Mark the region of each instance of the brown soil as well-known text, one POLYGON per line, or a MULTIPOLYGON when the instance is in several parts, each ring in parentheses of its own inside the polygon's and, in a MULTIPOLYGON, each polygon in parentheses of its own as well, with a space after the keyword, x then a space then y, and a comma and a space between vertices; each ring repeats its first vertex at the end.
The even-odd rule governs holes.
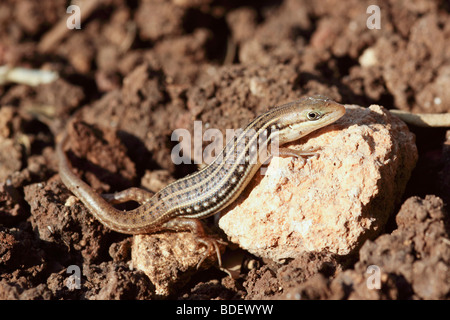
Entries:
MULTIPOLYGON (((95 220, 82 204, 74 199, 58 178, 53 132, 62 132, 71 116, 81 120, 70 132, 71 160, 79 175, 99 192, 109 192, 146 184, 149 173, 157 171, 164 183, 183 176, 197 169, 194 165, 175 166, 170 159, 172 131, 178 128, 193 130, 193 119, 222 130, 240 127, 270 106, 312 94, 323 94, 340 102, 367 106, 372 103, 413 112, 450 112, 450 6, 446 0, 381 1, 381 30, 370 30, 366 26, 368 4, 358 0, 347 1, 267 0, 257 2, 198 0, 146 1, 98 0, 82 23, 82 30, 67 30, 59 37, 55 31, 65 28, 67 0, 5 0, 0 3, 0 64, 59 71, 60 79, 34 87, 10 82, 0 86, 0 299, 146 299, 154 297, 154 286, 142 272, 129 270, 131 237, 110 231, 95 220), (65 285, 70 265, 80 266, 82 273, 81 288, 72 290, 65 285), (372 66, 361 66, 360 57, 369 48, 374 51, 380 62, 372 66)), ((170 299, 353 299, 450 299, 450 219, 446 205, 450 200, 450 136, 445 129, 423 129, 411 127, 417 138, 419 161, 403 197, 403 203, 379 237, 366 242, 355 256, 338 257, 325 253, 312 253, 281 265, 259 260, 244 252, 228 249, 223 258, 242 257, 239 277, 233 279, 214 267, 196 274, 170 299), (380 290, 371 290, 366 286, 367 267, 377 265, 382 271, 380 290)))

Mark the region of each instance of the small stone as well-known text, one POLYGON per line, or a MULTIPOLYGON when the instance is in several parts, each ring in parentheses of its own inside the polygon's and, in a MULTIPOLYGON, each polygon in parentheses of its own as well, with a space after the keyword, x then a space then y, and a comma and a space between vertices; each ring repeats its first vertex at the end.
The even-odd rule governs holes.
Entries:
MULTIPOLYGON (((168 296, 187 282, 193 274, 197 272, 197 266, 203 257, 207 248, 196 240, 197 236, 189 232, 163 232, 161 233, 137 235, 133 237, 132 254, 132 263, 134 268, 144 272, 150 280, 155 286, 155 294, 161 296, 168 296)), ((206 259, 200 264, 199 269, 206 269, 217 262, 217 257, 216 252, 210 252, 206 259)))
POLYGON ((294 149, 318 149, 318 156, 310 157, 306 160, 290 158, 273 158, 264 176, 258 173, 235 204, 222 212, 219 224, 230 240, 257 256, 278 261, 288 258, 295 258, 305 252, 328 252, 340 255, 350 254, 366 240, 375 237, 385 224, 400 199, 417 159, 417 150, 414 137, 405 124, 382 107, 373 105, 368 108, 347 105, 347 114, 335 123, 287 146, 294 149))
POLYGON ((362 67, 371 67, 377 65, 379 62, 376 56, 376 52, 374 48, 367 48, 360 57, 358 61, 362 67))

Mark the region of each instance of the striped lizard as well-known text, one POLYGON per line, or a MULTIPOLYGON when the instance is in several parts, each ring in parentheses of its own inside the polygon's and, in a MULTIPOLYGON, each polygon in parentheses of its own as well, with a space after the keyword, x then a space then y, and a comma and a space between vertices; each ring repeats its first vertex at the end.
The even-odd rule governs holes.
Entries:
MULTIPOLYGON (((298 139, 316 130, 334 122, 345 114, 344 106, 322 96, 314 96, 305 98, 273 108, 253 120, 243 131, 228 142, 223 150, 213 162, 201 170, 170 184, 155 194, 139 188, 132 188, 112 194, 102 195, 98 194, 86 183, 73 173, 64 149, 68 136, 66 132, 56 148, 59 161, 59 174, 62 181, 66 186, 89 210, 99 221, 109 228, 122 233, 131 234, 151 233, 167 229, 176 231, 188 229, 198 234, 200 242, 217 251, 217 245, 214 240, 204 237, 204 232, 198 219, 205 218, 214 214, 231 204, 242 192, 261 166, 260 153, 264 146, 270 152, 270 143, 275 140, 281 145, 298 139), (112 204, 126 202, 135 201, 140 204, 136 209, 125 211, 116 209, 112 204), (254 146, 258 143, 259 151, 254 152, 254 146)), ((301 157, 315 154, 313 150, 294 150, 287 148, 279 148, 278 156, 301 157)))

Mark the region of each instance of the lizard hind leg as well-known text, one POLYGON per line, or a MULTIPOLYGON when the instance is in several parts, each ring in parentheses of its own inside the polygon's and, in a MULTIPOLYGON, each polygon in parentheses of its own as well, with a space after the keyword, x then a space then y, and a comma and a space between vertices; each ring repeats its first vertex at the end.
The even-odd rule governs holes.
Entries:
MULTIPOLYGON (((197 264, 197 270, 201 266, 205 259, 215 252, 216 253, 219 266, 222 266, 221 257, 221 253, 219 244, 226 244, 222 241, 211 237, 206 234, 202 222, 197 219, 179 218, 173 218, 167 221, 157 229, 159 230, 184 231, 191 231, 196 237, 195 239, 197 243, 206 247, 205 251, 197 264)), ((154 195, 153 193, 142 189, 132 187, 122 191, 114 193, 102 194, 102 197, 111 204, 119 204, 134 201, 142 205, 149 202, 154 195)))
POLYGON ((125 203, 130 201, 134 201, 142 205, 149 202, 154 195, 154 193, 140 188, 132 187, 119 192, 104 194, 101 195, 105 200, 112 204, 118 204, 125 203))
POLYGON ((188 230, 192 232, 196 237, 197 243, 206 246, 206 251, 202 255, 199 262, 197 264, 197 270, 205 260, 209 256, 215 252, 217 256, 217 260, 220 268, 222 266, 221 255, 219 244, 226 245, 226 242, 222 241, 223 240, 213 238, 207 235, 204 229, 203 225, 201 221, 197 219, 183 218, 175 218, 168 221, 162 226, 166 229, 177 231, 188 230))

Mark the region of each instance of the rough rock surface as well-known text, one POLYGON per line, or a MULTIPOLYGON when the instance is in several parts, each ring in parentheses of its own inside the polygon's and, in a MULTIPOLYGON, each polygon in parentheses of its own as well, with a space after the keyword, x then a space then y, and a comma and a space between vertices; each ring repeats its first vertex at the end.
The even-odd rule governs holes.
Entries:
POLYGON ((258 174, 239 200, 227 212, 223 211, 219 225, 231 240, 257 256, 280 261, 286 258, 294 258, 305 252, 328 252, 340 255, 350 254, 366 240, 379 233, 400 200, 406 184, 417 160, 417 152, 414 135, 410 132, 404 123, 380 106, 373 105, 366 109, 356 106, 346 106, 347 114, 333 125, 320 130, 309 137, 289 146, 296 149, 320 148, 319 155, 307 159, 273 158, 264 177, 258 174))
MULTIPOLYGON (((158 234, 137 235, 133 237, 132 254, 132 260, 133 268, 144 272, 155 286, 155 294, 161 296, 168 296, 190 279, 190 276, 197 271, 197 265, 203 259, 207 248, 196 241, 195 235, 189 232, 184 232, 174 233, 167 232, 158 234)), ((217 256, 215 252, 210 252, 199 268, 206 269, 216 262, 217 256)))
MULTIPOLYGON (((396 217, 397 228, 392 233, 382 235, 373 241, 366 241, 359 251, 359 260, 353 268, 339 273, 331 280, 322 274, 317 274, 297 286, 292 280, 291 288, 278 296, 282 299, 353 299, 362 300, 373 299, 377 300, 388 299, 396 300, 401 299, 448 299, 450 288, 450 249, 448 237, 449 226, 447 222, 449 217, 442 199, 428 194, 425 198, 413 197, 406 200, 401 207, 396 217), (375 288, 367 284, 373 284, 371 277, 374 273, 368 270, 375 268, 379 271, 379 288, 375 288)), ((272 277, 266 280, 261 278, 252 286, 256 288, 267 287, 261 283, 265 281, 277 282, 272 277)), ((258 290, 253 290, 252 294, 256 299, 259 294, 258 290)), ((285 289, 290 284, 284 284, 285 289)))

